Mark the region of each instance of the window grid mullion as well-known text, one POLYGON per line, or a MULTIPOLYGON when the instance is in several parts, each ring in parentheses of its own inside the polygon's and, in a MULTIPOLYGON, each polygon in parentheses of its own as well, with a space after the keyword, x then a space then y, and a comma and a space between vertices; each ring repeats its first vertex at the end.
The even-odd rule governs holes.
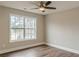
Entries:
POLYGON ((24 18, 24 40, 25 38, 25 16, 24 18))
MULTIPOLYGON (((15 31, 15 40, 17 40, 16 37, 16 28, 15 31)), ((15 19, 16 20, 16 16, 15 19)), ((16 21, 15 22, 16 25, 16 21)))

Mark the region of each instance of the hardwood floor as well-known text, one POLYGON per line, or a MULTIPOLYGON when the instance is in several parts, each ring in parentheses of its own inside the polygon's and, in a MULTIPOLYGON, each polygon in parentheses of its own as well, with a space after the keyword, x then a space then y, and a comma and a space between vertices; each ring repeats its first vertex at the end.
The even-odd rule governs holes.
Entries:
POLYGON ((77 54, 66 51, 56 48, 45 45, 39 45, 41 46, 31 47, 33 48, 24 49, 12 52, 7 53, 0 55, 0 57, 79 57, 79 54, 77 54))

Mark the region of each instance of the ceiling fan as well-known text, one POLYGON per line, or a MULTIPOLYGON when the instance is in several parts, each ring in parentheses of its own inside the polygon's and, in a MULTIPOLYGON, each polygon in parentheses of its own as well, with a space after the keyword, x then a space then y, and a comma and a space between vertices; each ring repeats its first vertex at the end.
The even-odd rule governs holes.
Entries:
MULTIPOLYGON (((42 11, 43 12, 45 12, 45 9, 56 9, 56 7, 48 7, 48 5, 49 5, 53 2, 49 1, 45 2, 44 1, 40 1, 40 4, 36 6, 38 6, 38 8, 31 8, 34 9, 38 9, 42 11)), ((36 5, 36 4, 35 3, 35 5, 36 5)))

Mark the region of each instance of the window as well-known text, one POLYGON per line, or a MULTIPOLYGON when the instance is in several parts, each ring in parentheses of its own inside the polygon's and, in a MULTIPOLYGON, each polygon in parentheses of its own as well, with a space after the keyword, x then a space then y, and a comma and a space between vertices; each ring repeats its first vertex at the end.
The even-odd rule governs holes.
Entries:
POLYGON ((21 40, 29 40, 36 39, 36 17, 29 17, 31 16, 28 17, 16 15, 10 15, 10 41, 21 40))

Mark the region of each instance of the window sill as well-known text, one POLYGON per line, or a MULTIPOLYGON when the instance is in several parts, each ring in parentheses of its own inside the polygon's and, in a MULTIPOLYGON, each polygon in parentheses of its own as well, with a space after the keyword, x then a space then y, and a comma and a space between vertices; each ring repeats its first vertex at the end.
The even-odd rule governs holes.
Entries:
POLYGON ((13 43, 14 42, 19 42, 26 41, 35 40, 37 39, 28 39, 26 40, 10 40, 9 42, 13 43))

